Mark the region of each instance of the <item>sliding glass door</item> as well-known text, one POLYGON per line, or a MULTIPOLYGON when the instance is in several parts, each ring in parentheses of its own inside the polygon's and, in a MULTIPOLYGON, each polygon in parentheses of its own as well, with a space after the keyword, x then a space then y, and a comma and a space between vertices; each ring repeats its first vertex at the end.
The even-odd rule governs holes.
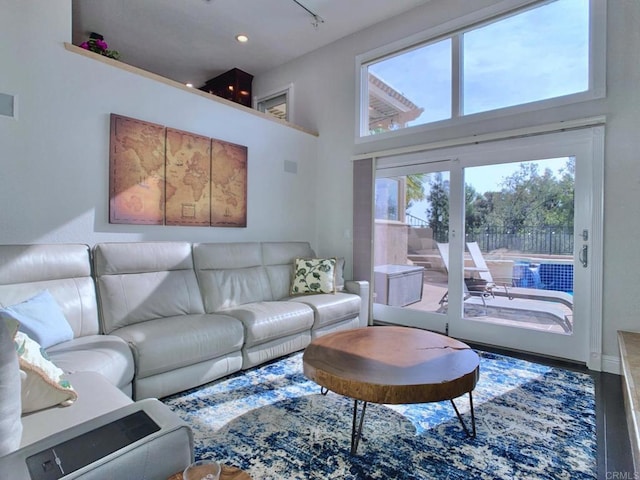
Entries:
POLYGON ((413 166, 394 166, 389 162, 379 164, 375 180, 374 261, 373 289, 374 293, 374 318, 387 323, 396 323, 421 327, 445 333, 447 329, 446 305, 449 276, 438 248, 439 244, 446 243, 448 238, 449 186, 450 182, 449 161, 441 160, 430 163, 423 163, 413 166))
POLYGON ((589 357, 589 338, 597 334, 599 318, 594 318, 594 296, 599 297, 599 269, 593 270, 593 253, 596 248, 596 268, 600 254, 601 223, 597 218, 601 213, 601 155, 593 151, 594 132, 590 129, 461 147, 450 150, 380 158, 376 164, 373 286, 374 296, 374 321, 415 326, 449 334, 466 340, 587 362, 589 357))

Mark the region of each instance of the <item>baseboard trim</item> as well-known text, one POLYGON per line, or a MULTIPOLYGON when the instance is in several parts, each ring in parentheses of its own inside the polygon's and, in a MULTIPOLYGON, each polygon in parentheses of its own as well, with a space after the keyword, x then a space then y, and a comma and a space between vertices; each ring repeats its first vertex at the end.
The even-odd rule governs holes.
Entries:
POLYGON ((620 375, 622 374, 621 363, 619 356, 602 355, 601 359, 602 367, 602 371, 609 373, 620 375))

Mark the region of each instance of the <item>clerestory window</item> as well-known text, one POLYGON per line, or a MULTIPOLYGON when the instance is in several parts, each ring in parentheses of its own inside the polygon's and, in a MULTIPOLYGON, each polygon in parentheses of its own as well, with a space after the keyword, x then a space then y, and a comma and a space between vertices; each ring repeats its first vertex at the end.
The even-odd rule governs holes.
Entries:
POLYGON ((468 26, 462 26, 453 33, 446 34, 425 32, 423 40, 386 52, 379 50, 363 55, 358 60, 361 74, 360 137, 366 137, 418 126, 457 122, 471 116, 484 115, 488 117, 520 110, 544 108, 604 96, 604 45, 604 10, 598 0, 555 0, 532 3, 521 9, 468 26))

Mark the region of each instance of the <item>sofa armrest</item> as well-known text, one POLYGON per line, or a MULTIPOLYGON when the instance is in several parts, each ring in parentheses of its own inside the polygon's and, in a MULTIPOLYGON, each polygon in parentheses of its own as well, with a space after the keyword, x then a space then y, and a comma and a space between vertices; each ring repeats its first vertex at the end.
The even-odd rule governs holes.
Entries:
POLYGON ((360 323, 360 327, 364 327, 370 324, 369 312, 370 300, 370 289, 368 281, 345 281, 345 289, 347 292, 359 295, 361 299, 360 316, 359 314, 360 323))
MULTIPOLYGON (((107 478, 134 478, 143 480, 166 479, 176 472, 181 471, 193 460, 193 435, 188 425, 166 406, 156 399, 144 399, 65 430, 61 431, 0 458, 0 480, 26 480, 39 478, 30 475, 26 461, 28 457, 55 447, 67 441, 109 424, 138 411, 143 411, 159 426, 158 430, 95 461, 68 474, 65 479, 97 480, 107 478)), ((60 476, 47 476, 47 478, 59 478, 60 476)))

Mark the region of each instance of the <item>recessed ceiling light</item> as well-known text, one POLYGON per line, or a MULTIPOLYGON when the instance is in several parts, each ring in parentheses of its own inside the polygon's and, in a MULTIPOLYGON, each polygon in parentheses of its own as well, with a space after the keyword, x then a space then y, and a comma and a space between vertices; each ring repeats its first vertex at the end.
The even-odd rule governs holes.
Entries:
POLYGON ((191 83, 186 83, 185 85, 190 88, 193 88, 193 84, 191 83))
POLYGON ((245 43, 248 42, 249 39, 247 35, 243 34, 239 34, 235 37, 237 41, 241 43, 245 43))

